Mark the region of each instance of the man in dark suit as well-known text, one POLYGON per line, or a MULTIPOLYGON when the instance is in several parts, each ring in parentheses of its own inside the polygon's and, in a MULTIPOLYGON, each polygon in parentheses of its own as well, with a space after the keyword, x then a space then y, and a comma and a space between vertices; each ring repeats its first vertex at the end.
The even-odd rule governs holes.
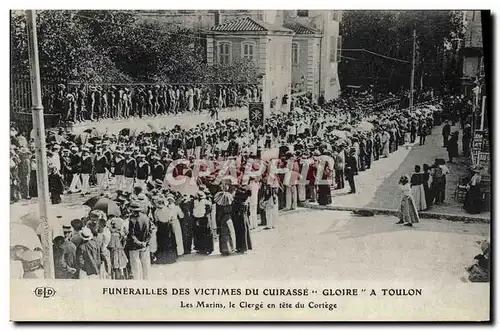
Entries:
POLYGON ((447 121, 446 122, 442 129, 443 143, 443 147, 447 147, 449 137, 451 132, 451 128, 450 123, 451 122, 447 121))
POLYGON ((149 246, 152 234, 150 218, 141 212, 142 207, 137 203, 130 204, 131 215, 129 221, 129 228, 127 242, 127 246, 130 256, 130 263, 133 276, 134 274, 134 279, 139 280, 147 280, 151 264, 150 248, 149 246))
POLYGON ((76 251, 77 247, 70 241, 62 236, 58 236, 53 240, 54 250, 54 261, 55 279, 74 279, 79 275, 75 272, 77 271, 75 267, 76 261, 76 251))
POLYGON ((365 157, 365 163, 366 169, 370 169, 371 167, 373 148, 372 134, 370 132, 366 140, 366 147, 365 152, 366 150, 365 157))
POLYGON ((93 172, 93 168, 94 166, 93 161, 88 148, 82 148, 81 166, 82 186, 82 190, 81 194, 84 195, 90 194, 90 186, 89 179, 90 181, 90 176, 93 172))
POLYGON ((103 152, 101 147, 100 146, 97 150, 97 154, 94 161, 95 168, 95 172, 97 179, 99 190, 100 193, 103 194, 107 187, 107 178, 106 173, 108 161, 103 152))
POLYGON ((356 189, 354 179, 355 174, 356 176, 357 163, 355 155, 355 149, 351 149, 350 152, 346 158, 345 163, 345 175, 349 183, 350 189, 349 194, 356 193, 356 189))
POLYGON ((229 157, 230 156, 238 156, 239 146, 234 137, 232 137, 228 145, 228 149, 227 149, 229 157))
POLYGON ((282 158, 288 153, 289 149, 289 148, 283 140, 279 148, 278 158, 282 158))

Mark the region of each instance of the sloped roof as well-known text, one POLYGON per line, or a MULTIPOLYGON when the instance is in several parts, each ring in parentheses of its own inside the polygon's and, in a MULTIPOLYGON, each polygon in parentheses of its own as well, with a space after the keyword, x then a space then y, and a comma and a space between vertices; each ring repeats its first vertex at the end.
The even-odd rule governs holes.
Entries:
POLYGON ((259 32, 272 31, 293 33, 293 31, 280 26, 277 26, 246 16, 244 17, 238 18, 218 25, 213 27, 211 31, 218 32, 259 32))
POLYGON ((283 25, 284 27, 293 31, 297 34, 316 34, 320 32, 320 31, 310 26, 297 22, 285 22, 283 25))

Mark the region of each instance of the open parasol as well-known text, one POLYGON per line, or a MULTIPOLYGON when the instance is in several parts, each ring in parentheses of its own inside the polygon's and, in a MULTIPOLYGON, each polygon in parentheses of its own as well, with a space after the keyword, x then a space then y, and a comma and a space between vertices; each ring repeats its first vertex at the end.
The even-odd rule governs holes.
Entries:
POLYGON ((363 121, 358 124, 357 129, 361 130, 362 131, 369 131, 373 130, 374 126, 373 124, 367 121, 363 121))
POLYGON ((99 196, 96 196, 92 197, 83 203, 83 205, 87 206, 91 208, 93 208, 95 205, 102 197, 98 195, 99 196))
POLYGON ((131 134, 131 129, 129 128, 122 128, 124 129, 120 130, 119 135, 122 136, 130 136, 131 134))
POLYGON ((196 195, 199 190, 199 187, 196 180, 194 182, 191 177, 181 175, 176 177, 177 178, 170 180, 167 176, 166 181, 166 182, 169 188, 174 192, 178 192, 184 195, 189 195, 193 196, 196 195))
POLYGON ((33 251, 37 249, 41 250, 42 246, 40 240, 33 229, 26 225, 13 223, 10 227, 10 247, 18 246, 22 246, 27 248, 33 251))
POLYGON ((266 150, 262 152, 261 156, 261 160, 266 161, 272 160, 273 159, 277 159, 279 154, 279 149, 277 148, 271 148, 273 149, 266 150))
POLYGON ((116 202, 108 198, 101 197, 97 196, 89 199, 83 205, 89 206, 92 210, 100 210, 104 212, 108 216, 120 216, 121 214, 120 209, 116 202), (100 199, 95 199, 98 198, 100 199))
POLYGON ((227 206, 232 204, 233 200, 233 197, 231 193, 225 191, 221 191, 217 193, 216 193, 214 197, 214 202, 219 205, 223 206, 227 206))
POLYGON ((329 133, 332 135, 342 139, 346 139, 347 137, 347 133, 346 131, 338 130, 333 130, 329 133))

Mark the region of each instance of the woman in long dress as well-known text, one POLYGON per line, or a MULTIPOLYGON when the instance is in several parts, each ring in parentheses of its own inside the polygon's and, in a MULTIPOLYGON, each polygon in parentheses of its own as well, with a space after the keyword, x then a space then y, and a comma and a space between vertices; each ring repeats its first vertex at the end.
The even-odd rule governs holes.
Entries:
POLYGON ((419 222, 419 217, 412 195, 408 177, 404 174, 399 181, 399 186, 402 192, 401 201, 399 211, 399 221, 395 224, 404 224, 404 226, 413 226, 413 224, 419 222))
POLYGON ((214 201, 216 206, 216 213, 215 215, 217 227, 217 233, 219 237, 219 250, 222 256, 227 256, 231 254, 232 239, 230 229, 228 224, 231 220, 231 215, 233 198, 230 192, 225 191, 221 191, 216 193, 214 197, 214 201))
POLYGON ((258 193, 260 185, 258 181, 254 178, 250 178, 250 182, 249 184, 251 192, 250 198, 250 202, 249 206, 250 210, 250 228, 253 229, 257 228, 258 226, 257 210, 258 208, 258 193))
POLYGON ((387 157, 389 156, 389 151, 390 135, 385 129, 383 133, 382 132, 381 143, 381 152, 382 156, 387 157))
POLYGON ((124 221, 119 218, 114 218, 110 220, 110 228, 111 236, 108 248, 110 252, 111 264, 111 273, 112 279, 118 280, 119 279, 126 279, 125 274, 126 269, 128 262, 128 260, 124 249, 126 241, 126 237, 123 233, 123 227, 124 221))
MULTIPOLYGON (((331 185, 329 184, 320 184, 322 185, 318 185, 318 204, 323 206, 330 205, 332 202, 331 189, 331 185)), ((331 171, 332 165, 330 165, 326 160, 321 162, 325 163, 324 164, 324 167, 322 176, 321 180, 330 180, 331 178, 331 171)))
POLYGON ((427 209, 425 190, 423 185, 424 179, 424 174, 421 173, 421 169, 419 165, 415 165, 415 173, 411 177, 410 183, 412 195, 413 199, 414 199, 417 210, 420 211, 427 209))
POLYGON ((188 95, 188 110, 191 112, 193 110, 194 106, 194 91, 191 85, 188 89, 187 93, 188 95))
POLYGON ((262 204, 261 208, 265 211, 266 219, 266 227, 263 229, 268 230, 274 228, 277 222, 278 214, 278 190, 277 185, 271 185, 266 183, 264 186, 264 190, 262 196, 262 204))
POLYGON ((430 183, 431 179, 430 170, 431 170, 428 164, 423 164, 423 172, 422 176, 423 180, 423 184, 425 195, 427 208, 431 208, 433 199, 432 191, 430 187, 431 185, 430 183))
POLYGON ((212 204, 206 197, 205 192, 199 191, 194 202, 193 214, 194 218, 195 227, 194 228, 194 247, 196 251, 200 254, 208 255, 212 253, 214 249, 213 237, 211 227, 209 220, 212 204))
POLYGON ((161 202, 158 203, 159 209, 158 207, 154 213, 154 219, 156 222, 157 232, 156 234, 157 240, 156 263, 161 264, 168 264, 176 262, 178 256, 182 255, 184 252, 183 247, 182 236, 179 222, 179 218, 184 217, 182 210, 174 203, 175 199, 172 195, 166 197, 167 202, 166 205, 161 202))
POLYGON ((240 187, 236 190, 232 206, 232 210, 231 215, 233 223, 235 235, 236 243, 236 252, 242 254, 248 250, 252 249, 250 234, 250 227, 248 218, 249 210, 248 200, 251 199, 251 191, 244 188, 240 187))
POLYGON ((467 186, 467 192, 465 198, 464 204, 464 208, 468 213, 473 214, 477 214, 482 211, 483 203, 480 184, 481 182, 480 167, 476 166, 473 170, 474 174, 469 182, 467 186))

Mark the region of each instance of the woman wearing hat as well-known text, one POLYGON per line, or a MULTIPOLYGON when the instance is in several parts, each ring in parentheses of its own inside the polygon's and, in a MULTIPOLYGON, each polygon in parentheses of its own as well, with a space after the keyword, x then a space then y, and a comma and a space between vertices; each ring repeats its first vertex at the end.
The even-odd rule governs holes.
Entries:
POLYGON ((399 186, 403 194, 402 194, 400 206, 399 211, 399 221, 395 224, 403 224, 406 226, 413 226, 413 223, 419 223, 419 217, 417 209, 414 200, 412 196, 409 178, 405 175, 402 175, 399 181, 399 186))
POLYGON ((90 228, 84 227, 79 233, 83 241, 81 245, 78 246, 76 253, 76 269, 78 270, 80 279, 99 279, 101 264, 102 266, 102 257, 101 244, 95 240, 92 232, 90 228))
POLYGON ((463 207, 468 213, 473 214, 477 214, 481 212, 483 208, 483 201, 481 189, 481 172, 482 168, 478 165, 477 165, 472 168, 473 175, 470 180, 467 186, 467 191, 463 207))
POLYGON ((250 189, 239 187, 236 190, 232 204, 231 220, 232 219, 234 228, 236 245, 236 252, 242 254, 248 250, 252 249, 250 234, 250 229, 251 225, 249 221, 249 217, 250 213, 249 206, 247 202, 249 198, 251 198, 252 193, 250 189))
POLYGON ((125 274, 128 261, 124 248, 126 243, 126 235, 124 235, 123 227, 125 223, 123 219, 115 217, 110 220, 110 241, 108 247, 110 253, 111 273, 112 279, 126 279, 125 274))
POLYGON ((232 204, 234 199, 228 188, 223 186, 222 188, 223 190, 216 193, 214 197, 215 207, 215 216, 217 227, 217 233, 219 237, 219 250, 222 256, 227 256, 231 254, 231 248, 233 244, 229 222, 232 226, 231 218, 232 204))
POLYGON ((166 200, 166 205, 164 200, 159 198, 155 199, 155 205, 156 209, 153 214, 153 218, 156 223, 157 230, 156 237, 157 241, 156 260, 156 264, 166 264, 175 262, 178 256, 184 255, 184 251, 182 233, 179 218, 183 218, 184 214, 180 208, 175 203, 175 199, 173 195, 167 195, 166 200))
POLYGON ((451 134, 451 138, 448 140, 446 148, 447 148, 449 160, 448 163, 453 163, 453 158, 459 156, 458 147, 458 141, 459 133, 460 132, 456 131, 451 134))
POLYGON ((389 147, 391 136, 389 132, 384 128, 382 133, 381 136, 381 156, 386 157, 388 157, 390 152, 389 147))
POLYGON ((208 255, 212 253, 214 249, 213 239, 211 226, 209 220, 211 213, 212 203, 207 198, 203 191, 199 191, 196 196, 194 202, 193 214, 195 223, 194 230, 194 247, 196 251, 200 254, 208 255))

